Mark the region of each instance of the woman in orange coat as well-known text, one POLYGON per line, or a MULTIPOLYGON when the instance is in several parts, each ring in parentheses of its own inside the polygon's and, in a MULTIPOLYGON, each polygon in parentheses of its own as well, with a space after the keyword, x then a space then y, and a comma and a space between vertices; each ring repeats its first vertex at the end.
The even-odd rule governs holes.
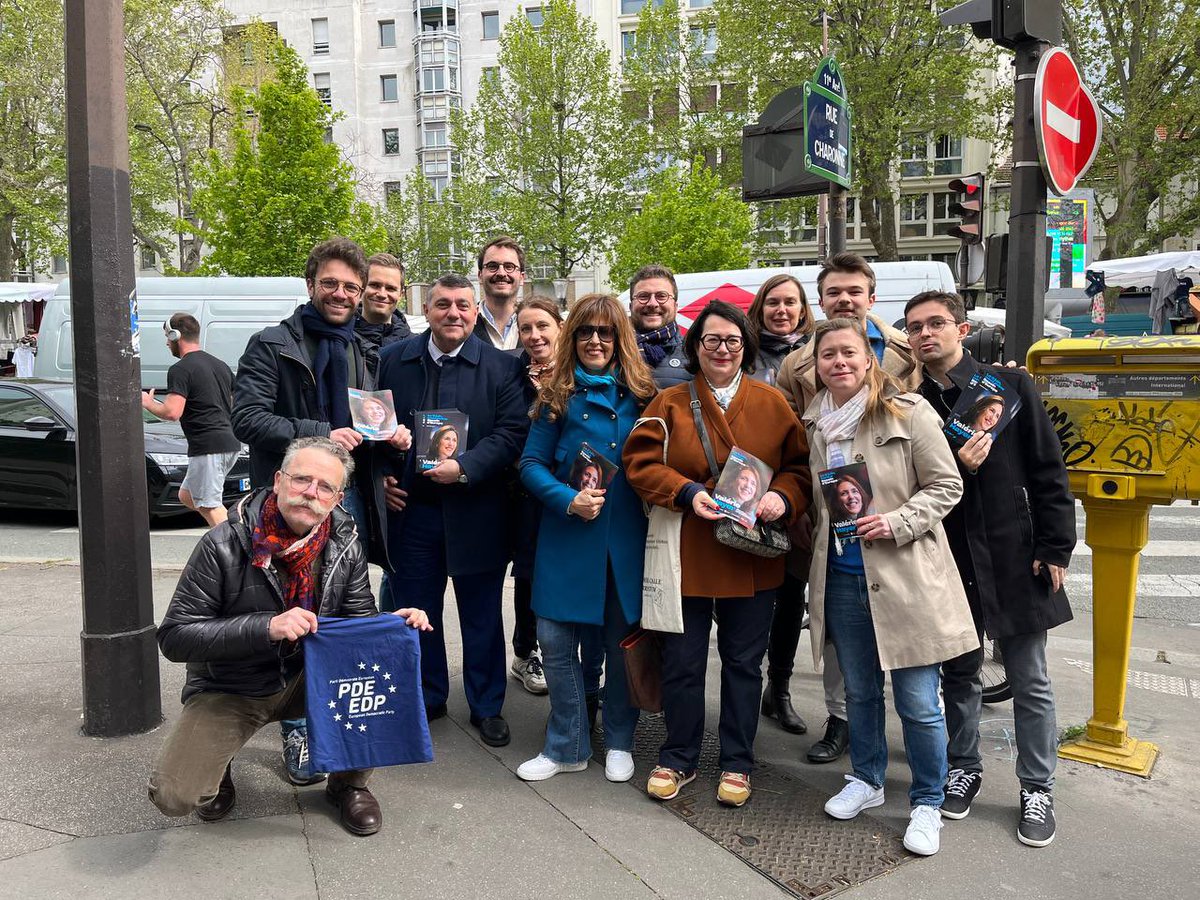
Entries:
POLYGON ((651 402, 643 416, 664 419, 669 436, 667 460, 663 462, 664 433, 659 423, 647 422, 632 430, 623 452, 627 481, 644 501, 683 512, 680 540, 684 633, 663 635, 663 699, 667 737, 646 789, 655 799, 670 800, 696 776, 704 724, 704 682, 714 605, 718 622, 718 648, 721 660, 720 762, 722 773, 717 795, 722 804, 741 806, 748 798, 762 682, 761 665, 767 643, 776 590, 784 579, 785 558, 765 559, 717 542, 713 529, 720 515, 711 494, 715 483, 690 406, 692 384, 718 466, 723 466, 734 445, 760 459, 775 473, 756 510, 760 520, 790 522, 806 511, 812 496, 806 436, 783 396, 774 388, 744 376, 754 369, 758 341, 744 313, 730 304, 716 300, 705 307, 686 335, 685 350, 694 381, 666 389, 651 402))

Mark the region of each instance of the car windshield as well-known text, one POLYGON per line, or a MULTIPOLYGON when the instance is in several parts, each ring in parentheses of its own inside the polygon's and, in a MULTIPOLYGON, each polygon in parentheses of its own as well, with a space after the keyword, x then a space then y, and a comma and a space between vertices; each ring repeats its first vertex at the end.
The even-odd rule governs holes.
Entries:
MULTIPOLYGON (((47 385, 42 387, 41 391, 58 406, 67 411, 72 419, 76 419, 75 391, 74 385, 64 384, 60 385, 47 385)), ((143 408, 141 411, 143 423, 153 423, 161 421, 143 408)))

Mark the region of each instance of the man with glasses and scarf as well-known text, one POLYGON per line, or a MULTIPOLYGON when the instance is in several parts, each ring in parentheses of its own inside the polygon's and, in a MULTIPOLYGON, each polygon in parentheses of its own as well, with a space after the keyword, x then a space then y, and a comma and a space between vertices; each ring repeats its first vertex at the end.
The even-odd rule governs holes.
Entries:
POLYGON ((672 271, 663 265, 652 264, 641 267, 633 276, 630 283, 630 317, 636 333, 638 345, 660 390, 693 379, 685 367, 687 361, 683 349, 683 340, 676 321, 678 291, 672 271))
MULTIPOLYGON (((348 389, 373 390, 373 378, 367 366, 368 347, 355 331, 355 319, 368 277, 368 264, 361 247, 344 237, 334 237, 315 246, 307 259, 305 277, 310 300, 287 319, 252 336, 240 360, 233 386, 232 428, 237 438, 250 447, 251 482, 254 489, 271 485, 291 441, 305 437, 327 437, 350 453, 359 465, 357 478, 348 485, 340 503, 352 516, 364 551, 371 561, 390 571, 386 551, 386 527, 382 478, 372 480, 362 436, 353 428, 348 389)), ((283 722, 284 758, 289 780, 298 785, 315 783, 325 777, 309 769, 306 730, 303 719, 283 722)))
MULTIPOLYGON (((304 638, 318 629, 318 616, 361 617, 376 615, 364 553, 356 539, 353 521, 338 503, 355 467, 348 451, 328 437, 304 437, 289 444, 270 488, 257 490, 231 510, 229 520, 208 532, 196 546, 158 629, 158 642, 166 659, 188 664, 181 714, 165 742, 148 785, 149 798, 165 815, 179 817, 195 811, 202 821, 215 821, 229 814, 237 798, 231 768, 232 758, 263 724, 305 712, 304 638)), ((356 836, 375 834, 383 824, 379 804, 367 788, 369 769, 332 773, 326 791, 328 801, 339 809, 341 825, 356 836)), ((427 615, 417 608, 396 610, 411 626, 429 631, 427 615)))

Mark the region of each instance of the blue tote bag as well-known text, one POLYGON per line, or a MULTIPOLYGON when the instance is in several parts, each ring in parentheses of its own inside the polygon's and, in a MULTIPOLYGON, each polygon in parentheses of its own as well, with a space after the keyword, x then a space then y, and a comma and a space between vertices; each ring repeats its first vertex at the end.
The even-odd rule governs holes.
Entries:
POLYGON ((310 758, 313 771, 334 772, 432 761, 433 753, 421 687, 419 633, 398 616, 387 614, 360 618, 320 618, 317 631, 304 637, 307 718, 310 758))

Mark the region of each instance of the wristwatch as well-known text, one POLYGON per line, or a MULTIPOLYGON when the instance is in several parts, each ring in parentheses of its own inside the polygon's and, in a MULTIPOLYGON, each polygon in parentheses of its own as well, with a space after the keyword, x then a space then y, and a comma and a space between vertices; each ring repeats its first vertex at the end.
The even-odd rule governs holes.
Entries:
POLYGON ((462 484, 468 484, 467 474, 461 472, 457 479, 457 483, 462 484))

